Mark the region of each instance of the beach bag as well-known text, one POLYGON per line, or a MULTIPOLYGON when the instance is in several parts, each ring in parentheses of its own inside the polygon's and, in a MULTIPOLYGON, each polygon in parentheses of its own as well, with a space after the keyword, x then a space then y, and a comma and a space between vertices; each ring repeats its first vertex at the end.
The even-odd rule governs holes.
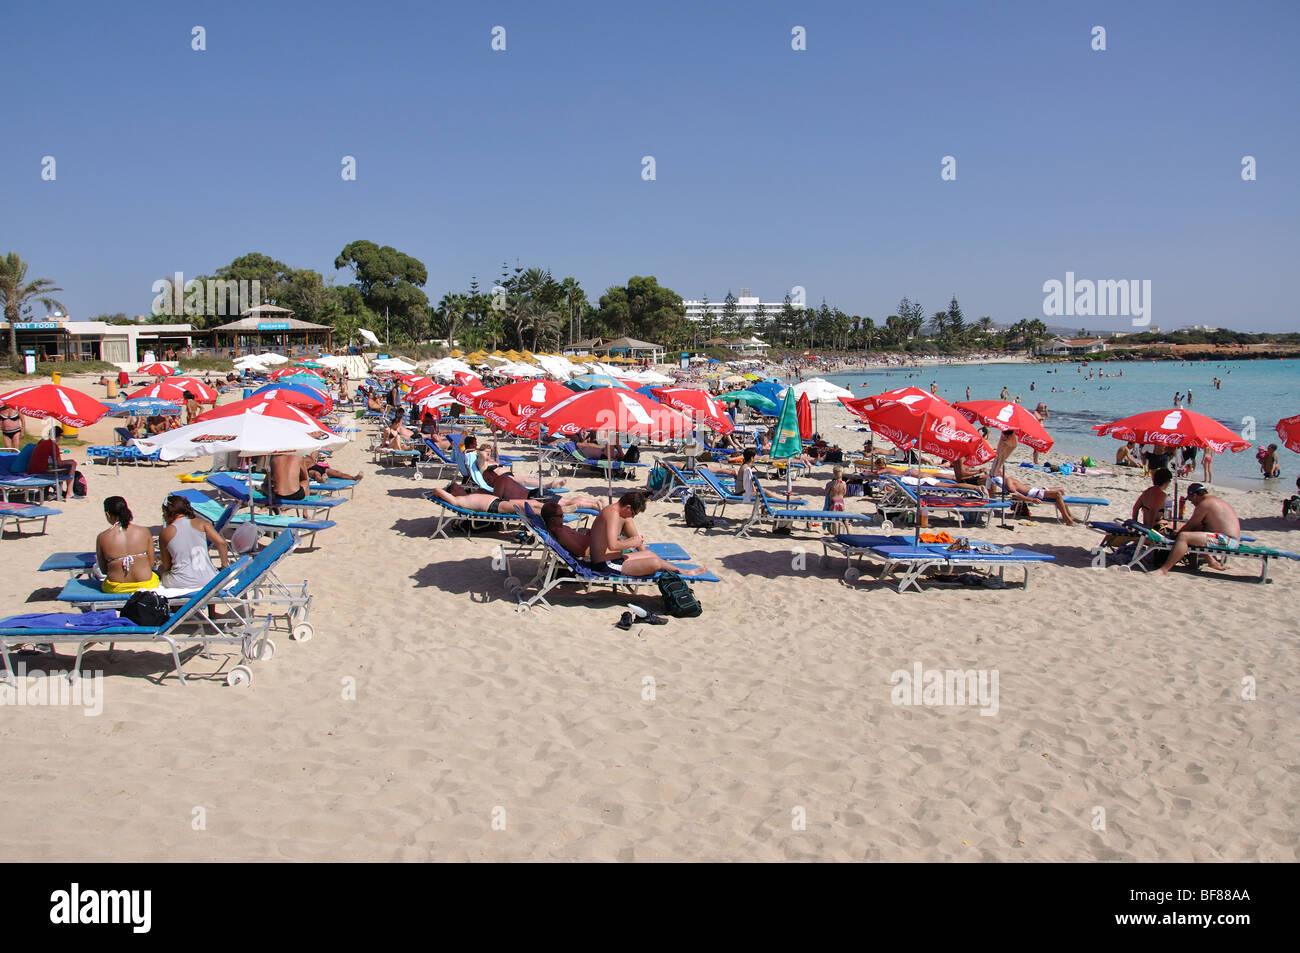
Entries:
POLYGON ((79 498, 83 498, 87 496, 88 490, 87 480, 82 473, 79 471, 74 474, 72 485, 73 495, 79 498))
POLYGON ((657 465, 651 468, 647 476, 647 488, 653 492, 657 492, 662 489, 667 478, 667 473, 666 469, 657 465))
POLYGON ((672 617, 681 618, 699 617, 702 613, 702 607, 687 582, 676 572, 667 571, 660 574, 656 582, 663 599, 665 614, 672 617))
POLYGON ((708 515, 706 507, 699 497, 691 493, 684 501, 684 517, 686 525, 693 528, 711 528, 715 525, 713 519, 708 515))
POLYGON ((639 462, 640 457, 638 445, 634 444, 623 451, 622 458, 622 462, 629 463, 634 463, 639 462))
POLYGON ((138 625, 145 626, 160 626, 167 622, 171 614, 170 606, 167 600, 154 590, 141 590, 133 593, 120 611, 120 616, 138 625))

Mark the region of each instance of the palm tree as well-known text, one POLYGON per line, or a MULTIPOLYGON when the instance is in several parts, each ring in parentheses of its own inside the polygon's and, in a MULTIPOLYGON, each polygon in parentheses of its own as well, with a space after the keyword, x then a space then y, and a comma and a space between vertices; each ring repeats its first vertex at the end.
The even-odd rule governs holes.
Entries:
POLYGON ((54 310, 66 311, 63 305, 48 295, 64 289, 56 287, 51 279, 39 278, 27 281, 28 264, 21 259, 16 252, 10 251, 6 257, 0 260, 0 303, 3 303, 5 317, 9 325, 9 348, 11 357, 17 357, 16 325, 25 310, 33 299, 44 306, 47 314, 54 310))
POLYGON ((456 293, 443 295, 435 309, 445 317, 446 335, 449 347, 456 347, 455 343, 457 327, 468 311, 469 303, 465 295, 456 293))

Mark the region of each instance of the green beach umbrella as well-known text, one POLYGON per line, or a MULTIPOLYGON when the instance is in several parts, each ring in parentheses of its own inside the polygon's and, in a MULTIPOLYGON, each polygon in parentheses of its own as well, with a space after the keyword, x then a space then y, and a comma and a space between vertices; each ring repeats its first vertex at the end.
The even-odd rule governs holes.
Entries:
MULTIPOLYGON (((793 388, 787 388, 785 396, 776 427, 776 432, 769 455, 772 460, 783 459, 789 460, 801 454, 803 450, 797 416, 797 399, 793 388)), ((786 480, 787 500, 792 494, 792 468, 787 462, 786 471, 786 480)))
POLYGON ((736 401, 754 406, 762 410, 770 410, 776 407, 775 402, 762 395, 750 390, 735 391, 719 395, 716 399, 723 401, 736 401))

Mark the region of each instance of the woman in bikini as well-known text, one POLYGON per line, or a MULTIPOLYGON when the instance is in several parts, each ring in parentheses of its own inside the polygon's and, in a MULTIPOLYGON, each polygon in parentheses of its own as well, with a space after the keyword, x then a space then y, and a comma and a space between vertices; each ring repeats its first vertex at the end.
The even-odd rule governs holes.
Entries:
POLYGON ((113 496, 104 500, 104 513, 111 527, 99 534, 96 540, 96 557, 99 570, 105 577, 101 582, 101 589, 107 593, 128 593, 143 589, 156 589, 162 584, 154 570, 155 556, 153 538, 148 528, 132 523, 133 516, 123 497, 113 496))
POLYGON ((24 428, 21 415, 15 407, 7 404, 0 404, 0 430, 2 434, 5 448, 19 449, 24 428))

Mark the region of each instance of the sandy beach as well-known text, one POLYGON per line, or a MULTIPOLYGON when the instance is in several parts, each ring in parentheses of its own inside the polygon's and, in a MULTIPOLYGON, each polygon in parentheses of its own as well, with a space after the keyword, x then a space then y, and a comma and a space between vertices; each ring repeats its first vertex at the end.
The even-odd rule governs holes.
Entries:
MULTIPOLYGON (((375 467, 361 432, 335 464, 367 475, 315 548, 290 556, 282 578, 310 580, 316 638, 302 644, 278 633, 276 658, 256 665, 251 687, 226 688, 222 674, 238 659, 223 649, 186 661, 191 684, 179 685, 164 652, 92 649, 84 667, 104 672, 101 715, 73 707, 6 707, 0 720, 0 859, 15 861, 637 860, 1297 861, 1300 682, 1293 612, 1297 565, 1274 563, 1271 586, 1254 583, 1254 563, 1237 563, 1229 574, 1177 572, 1166 578, 1090 565, 1101 535, 1083 525, 1063 527, 1041 506, 1036 519, 964 534, 1050 553, 1056 562, 1034 570, 1028 589, 952 588, 899 594, 870 575, 845 583, 843 558, 823 567, 820 530, 739 539, 726 530, 688 530, 679 503, 652 504, 640 523, 651 540, 677 542, 723 580, 694 587, 705 614, 624 632, 614 626, 628 597, 564 588, 549 609, 518 613, 492 557, 504 534, 430 540, 436 513, 408 468, 375 467), (894 704, 894 672, 925 668, 997 672, 998 710, 894 704)), ((8 612, 57 611, 62 575, 35 570, 51 552, 90 550, 104 523, 101 500, 120 493, 147 523, 194 461, 155 468, 90 465, 76 453, 91 482, 88 500, 62 502, 46 533, 0 540, 0 593, 8 612)), ((1219 490, 1266 545, 1297 549, 1275 492, 1219 490)), ((1125 518, 1144 482, 1139 475, 1036 476, 1036 481, 1112 501, 1092 515, 1125 518)), ((847 443, 847 413, 823 405, 823 430, 847 443)), ((796 483, 796 492, 820 500, 829 466, 796 483)), ((103 420, 82 437, 106 443, 113 423, 103 420)), ((50 669, 50 656, 27 655, 28 668, 50 669)), ((603 493, 604 483, 578 479, 570 485, 603 493)), ((97 397, 103 390, 91 381, 68 381, 97 397)), ((634 601, 658 609, 654 588, 634 601)), ((511 567, 527 579, 533 562, 511 567)))

